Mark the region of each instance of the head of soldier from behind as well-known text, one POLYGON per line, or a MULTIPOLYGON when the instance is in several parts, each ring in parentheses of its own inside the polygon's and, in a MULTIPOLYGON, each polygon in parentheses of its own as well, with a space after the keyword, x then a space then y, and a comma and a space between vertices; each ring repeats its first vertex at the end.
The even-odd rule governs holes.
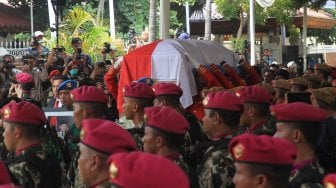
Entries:
POLYGON ((181 148, 184 143, 184 138, 185 134, 189 128, 189 125, 183 115, 174 109, 169 107, 149 107, 145 109, 145 133, 143 139, 144 147, 144 151, 147 152, 164 156, 174 153, 179 153, 181 148))
POLYGON ((4 139, 4 143, 7 149, 12 152, 15 152, 28 146, 34 144, 39 143, 40 139, 40 135, 42 126, 46 123, 46 119, 44 113, 40 108, 33 104, 28 102, 23 101, 18 103, 14 102, 11 102, 5 106, 1 110, 2 126, 4 129, 3 135, 4 139))
POLYGON ((109 176, 109 168, 106 163, 109 155, 119 153, 125 153, 133 151, 136 149, 136 145, 131 135, 125 130, 111 121, 99 119, 85 119, 82 123, 83 126, 81 130, 81 141, 79 146, 80 154, 78 161, 79 172, 81 179, 86 186, 90 187, 99 183, 108 182, 109 176))
POLYGON ((239 97, 232 93, 225 91, 219 91, 217 92, 209 93, 203 101, 205 115, 202 120, 203 120, 203 131, 210 139, 214 139, 218 136, 227 134, 227 135, 231 134, 235 134, 238 128, 240 116, 243 111, 243 104, 239 97))
POLYGON ((71 92, 73 99, 74 120, 77 128, 79 129, 83 128, 81 124, 83 119, 92 118, 107 119, 107 96, 104 92, 104 91, 94 86, 82 86, 80 87, 75 89, 71 91, 71 92))
POLYGON ((278 188, 287 187, 292 166, 296 153, 295 146, 287 140, 265 136, 260 136, 249 134, 243 134, 232 139, 229 145, 229 149, 235 161, 235 165, 236 171, 233 180, 234 183, 237 188, 261 188, 259 187, 268 188, 278 188), (268 152, 264 153, 266 149, 268 152))
POLYGON ((169 106, 173 108, 178 108, 181 106, 180 101, 180 97, 182 96, 183 92, 181 88, 177 85, 173 83, 158 83, 160 84, 156 84, 153 86, 154 94, 155 92, 154 106, 161 106, 159 107, 165 106, 169 106))

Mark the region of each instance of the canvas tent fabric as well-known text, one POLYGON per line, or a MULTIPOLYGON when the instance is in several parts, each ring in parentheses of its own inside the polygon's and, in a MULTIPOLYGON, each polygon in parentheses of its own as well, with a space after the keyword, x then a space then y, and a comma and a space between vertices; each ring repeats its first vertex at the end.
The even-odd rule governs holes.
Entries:
POLYGON ((125 55, 122 63, 120 77, 118 92, 118 108, 121 113, 122 111, 123 97, 123 87, 142 77, 149 77, 153 79, 157 82, 174 82, 182 88, 184 93, 180 99, 182 104, 185 108, 193 104, 192 97, 197 94, 197 90, 192 70, 199 64, 208 65, 212 63, 219 64, 224 61, 236 68, 239 58, 236 54, 217 43, 209 41, 197 40, 189 40, 169 39, 167 40, 160 40, 141 47, 125 55))

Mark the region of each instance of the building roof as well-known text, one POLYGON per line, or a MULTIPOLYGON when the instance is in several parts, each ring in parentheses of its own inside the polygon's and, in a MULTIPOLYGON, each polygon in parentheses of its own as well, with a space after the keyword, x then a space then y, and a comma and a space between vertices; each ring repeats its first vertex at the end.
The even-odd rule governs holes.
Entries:
MULTIPOLYGON (((218 12, 217 7, 214 2, 212 5, 212 10, 211 14, 212 26, 212 33, 217 34, 234 34, 238 31, 239 25, 239 20, 235 19, 226 19, 218 12)), ((311 29, 329 29, 333 28, 336 24, 336 19, 333 18, 332 15, 322 10, 316 11, 308 8, 307 15, 307 27, 311 29)), ((200 35, 204 34, 204 19, 205 11, 203 8, 203 11, 197 12, 191 15, 190 19, 191 35, 200 35)), ((256 32, 267 33, 275 28, 279 26, 275 18, 269 18, 266 24, 262 25, 256 24, 256 32)), ((296 27, 302 28, 303 24, 303 8, 297 11, 296 15, 293 20, 296 27)), ((244 28, 244 32, 247 32, 248 23, 244 28)))
POLYGON ((12 7, 4 4, 2 3, 0 3, 0 31, 3 32, 8 32, 12 33, 16 32, 29 31, 30 29, 30 23, 29 19, 25 18, 24 14, 18 9, 12 7))

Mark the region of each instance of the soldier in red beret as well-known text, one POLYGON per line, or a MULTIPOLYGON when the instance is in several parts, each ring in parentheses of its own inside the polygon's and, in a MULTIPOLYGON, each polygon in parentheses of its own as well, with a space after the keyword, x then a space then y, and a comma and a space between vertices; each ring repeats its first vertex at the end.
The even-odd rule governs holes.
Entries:
POLYGON ((243 109, 243 104, 239 97, 230 92, 224 91, 220 91, 211 93, 204 99, 203 104, 204 102, 205 115, 203 118, 203 131, 211 141, 205 145, 202 163, 199 164, 198 173, 199 182, 201 188, 212 187, 228 187, 233 186, 232 178, 233 176, 233 162, 227 149, 229 141, 237 134, 239 119, 243 109))
POLYGON ((187 177, 185 173, 171 161, 163 157, 150 154, 146 153, 136 152, 128 153, 120 153, 112 155, 109 159, 110 167, 110 180, 113 186, 111 187, 132 188, 171 188, 175 187, 184 188, 189 188, 189 182, 187 177))
POLYGON ((325 188, 335 188, 336 186, 336 174, 334 173, 333 173, 326 175, 323 179, 323 183, 325 188))
POLYGON ((277 105, 271 107, 271 112, 275 115, 277 122, 276 124, 277 130, 274 137, 284 138, 292 142, 296 146, 297 152, 297 157, 294 162, 294 167, 289 182, 289 187, 322 187, 322 179, 326 171, 320 166, 315 154, 315 147, 318 141, 322 128, 321 124, 326 118, 326 112, 309 104, 298 102, 293 103, 277 105))
POLYGON ((18 73, 16 76, 16 80, 18 84, 18 85, 15 86, 15 89, 17 97, 23 100, 30 98, 31 100, 31 91, 34 87, 35 83, 34 82, 33 76, 27 73, 18 73))
POLYGON ((273 97, 268 90, 260 86, 255 85, 253 86, 249 86, 243 89, 240 95, 241 100, 244 102, 244 110, 240 118, 240 124, 242 132, 246 132, 259 135, 264 134, 272 136, 275 132, 276 128, 275 127, 275 122, 272 122, 271 113, 270 115, 269 107, 272 101, 273 97))
POLYGON ((183 108, 180 102, 180 98, 183 93, 182 89, 174 83, 160 83, 153 86, 153 89, 155 93, 154 106, 160 106, 158 107, 166 106, 170 107, 174 109, 180 113, 188 122, 190 128, 185 135, 184 145, 183 152, 183 156, 187 163, 195 167, 197 166, 200 158, 198 156, 192 155, 196 152, 189 151, 188 148, 193 145, 204 142, 205 140, 205 135, 202 133, 201 126, 195 115, 188 111, 183 108))
POLYGON ((25 187, 62 187, 62 173, 55 174, 50 171, 52 167, 54 172, 61 172, 62 169, 59 163, 48 157, 46 151, 43 149, 41 139, 41 128, 46 124, 46 119, 43 111, 34 104, 23 101, 18 103, 12 102, 6 105, 1 109, 2 125, 4 129, 4 144, 9 152, 15 152, 15 157, 11 160, 5 162, 10 173, 14 183, 25 187), (46 166, 52 162, 53 162, 53 166, 46 166))
POLYGON ((69 91, 72 97, 74 114, 74 124, 70 125, 68 133, 66 136, 66 141, 71 140, 67 144, 72 155, 71 158, 71 166, 68 171, 68 175, 70 183, 79 186, 81 183, 79 179, 78 168, 77 169, 78 164, 77 162, 79 155, 79 151, 78 144, 80 135, 80 131, 82 128, 82 123, 83 119, 92 118, 107 119, 108 115, 107 100, 107 96, 104 91, 94 86, 82 86, 69 91))
POLYGON ((124 126, 124 124, 120 125, 127 129, 131 133, 137 144, 137 149, 143 151, 143 145, 142 140, 144 133, 144 108, 153 106, 153 102, 155 94, 151 87, 144 83, 135 82, 129 85, 125 86, 123 95, 124 97, 124 102, 122 106, 125 118, 132 121, 132 125, 129 127, 124 126))
POLYGON ((181 154, 181 150, 184 143, 184 139, 185 135, 189 128, 189 125, 185 118, 179 112, 172 108, 168 107, 149 107, 145 109, 145 133, 143 139, 144 147, 144 151, 154 154, 160 155, 169 159, 182 168, 190 177, 191 183, 197 183, 197 178, 193 170, 189 168, 187 164, 185 163, 181 154), (194 177, 191 175, 195 175, 194 177))
POLYGON ((265 188, 269 187, 276 188, 281 188, 288 187, 288 181, 292 167, 293 162, 296 155, 296 150, 294 145, 290 142, 286 140, 277 138, 273 138, 265 135, 259 136, 251 134, 243 134, 232 139, 229 145, 229 150, 235 162, 236 171, 233 180, 236 188, 265 188))
POLYGON ((118 153, 125 153, 136 150, 136 145, 134 140, 130 134, 125 130, 118 125, 111 121, 98 119, 85 119, 82 123, 81 136, 81 140, 79 148, 80 154, 78 161, 79 173, 82 181, 86 187, 107 187, 109 184, 109 166, 105 164, 107 160, 110 155, 118 153))

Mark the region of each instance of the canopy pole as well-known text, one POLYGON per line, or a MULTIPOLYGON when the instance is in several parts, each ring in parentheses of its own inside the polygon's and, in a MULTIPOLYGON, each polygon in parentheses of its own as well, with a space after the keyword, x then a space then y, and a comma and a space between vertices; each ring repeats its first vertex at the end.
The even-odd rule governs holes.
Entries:
POLYGON ((251 49, 250 54, 251 58, 250 62, 251 66, 252 66, 256 65, 256 61, 255 46, 255 26, 254 9, 254 2, 253 0, 249 0, 250 8, 249 6, 250 18, 250 49, 251 49))

